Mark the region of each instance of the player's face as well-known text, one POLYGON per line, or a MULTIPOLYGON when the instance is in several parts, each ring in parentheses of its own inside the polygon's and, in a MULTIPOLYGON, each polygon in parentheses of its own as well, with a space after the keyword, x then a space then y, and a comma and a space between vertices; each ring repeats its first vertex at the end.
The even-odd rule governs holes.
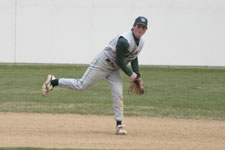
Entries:
POLYGON ((133 32, 136 38, 141 38, 141 36, 143 36, 147 29, 146 26, 145 26, 141 24, 137 24, 133 26, 133 32))

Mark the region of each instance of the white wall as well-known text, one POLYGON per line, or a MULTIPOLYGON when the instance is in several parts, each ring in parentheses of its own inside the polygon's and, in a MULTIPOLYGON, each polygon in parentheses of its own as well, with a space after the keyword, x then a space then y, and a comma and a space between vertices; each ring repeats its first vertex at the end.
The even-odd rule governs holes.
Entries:
POLYGON ((15 25, 14 27, 15 21, 15 5, 13 0, 0 0, 0 62, 14 62, 15 38, 15 25))
POLYGON ((112 38, 119 33, 130 30, 135 18, 140 15, 146 16, 149 20, 149 29, 144 36, 145 41, 145 45, 142 52, 139 57, 140 64, 157 65, 181 65, 214 66, 225 66, 225 43, 225 0, 0 0, 0 62, 51 63, 72 63, 85 64, 89 63, 94 56, 105 47, 112 38))

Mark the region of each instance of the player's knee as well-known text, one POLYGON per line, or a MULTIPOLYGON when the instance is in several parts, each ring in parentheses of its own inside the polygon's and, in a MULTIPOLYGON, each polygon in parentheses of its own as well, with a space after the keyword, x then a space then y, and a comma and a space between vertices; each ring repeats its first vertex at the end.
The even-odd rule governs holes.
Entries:
POLYGON ((116 92, 112 93, 112 98, 114 99, 118 99, 122 100, 123 98, 122 92, 116 92))
POLYGON ((83 82, 80 80, 75 80, 73 83, 71 88, 78 91, 83 91, 88 88, 88 85, 83 82))
POLYGON ((77 90, 82 91, 86 90, 88 87, 88 85, 81 83, 81 85, 80 83, 77 89, 77 90))

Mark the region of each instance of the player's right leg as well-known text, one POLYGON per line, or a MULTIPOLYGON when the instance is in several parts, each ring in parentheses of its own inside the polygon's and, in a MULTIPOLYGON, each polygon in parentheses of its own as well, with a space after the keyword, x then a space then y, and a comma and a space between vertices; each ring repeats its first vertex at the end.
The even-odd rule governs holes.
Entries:
POLYGON ((114 109, 114 114, 116 122, 116 134, 119 135, 126 135, 127 133, 126 128, 125 130, 125 125, 122 125, 123 115, 124 108, 123 99, 123 84, 121 74, 119 69, 117 69, 108 76, 106 77, 110 86, 112 94, 113 105, 114 109))

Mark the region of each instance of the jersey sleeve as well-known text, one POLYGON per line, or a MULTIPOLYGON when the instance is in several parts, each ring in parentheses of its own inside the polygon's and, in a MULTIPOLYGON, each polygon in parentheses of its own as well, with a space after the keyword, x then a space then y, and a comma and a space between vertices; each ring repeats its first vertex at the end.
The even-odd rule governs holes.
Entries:
POLYGON ((131 64, 133 72, 135 72, 137 74, 138 78, 141 76, 139 71, 139 67, 138 58, 137 56, 132 62, 131 60, 131 64))
POLYGON ((118 40, 116 48, 116 62, 119 67, 120 67, 123 72, 129 76, 133 75, 132 74, 132 71, 127 67, 127 63, 124 61, 125 57, 128 52, 129 44, 125 38, 121 37, 118 40))

